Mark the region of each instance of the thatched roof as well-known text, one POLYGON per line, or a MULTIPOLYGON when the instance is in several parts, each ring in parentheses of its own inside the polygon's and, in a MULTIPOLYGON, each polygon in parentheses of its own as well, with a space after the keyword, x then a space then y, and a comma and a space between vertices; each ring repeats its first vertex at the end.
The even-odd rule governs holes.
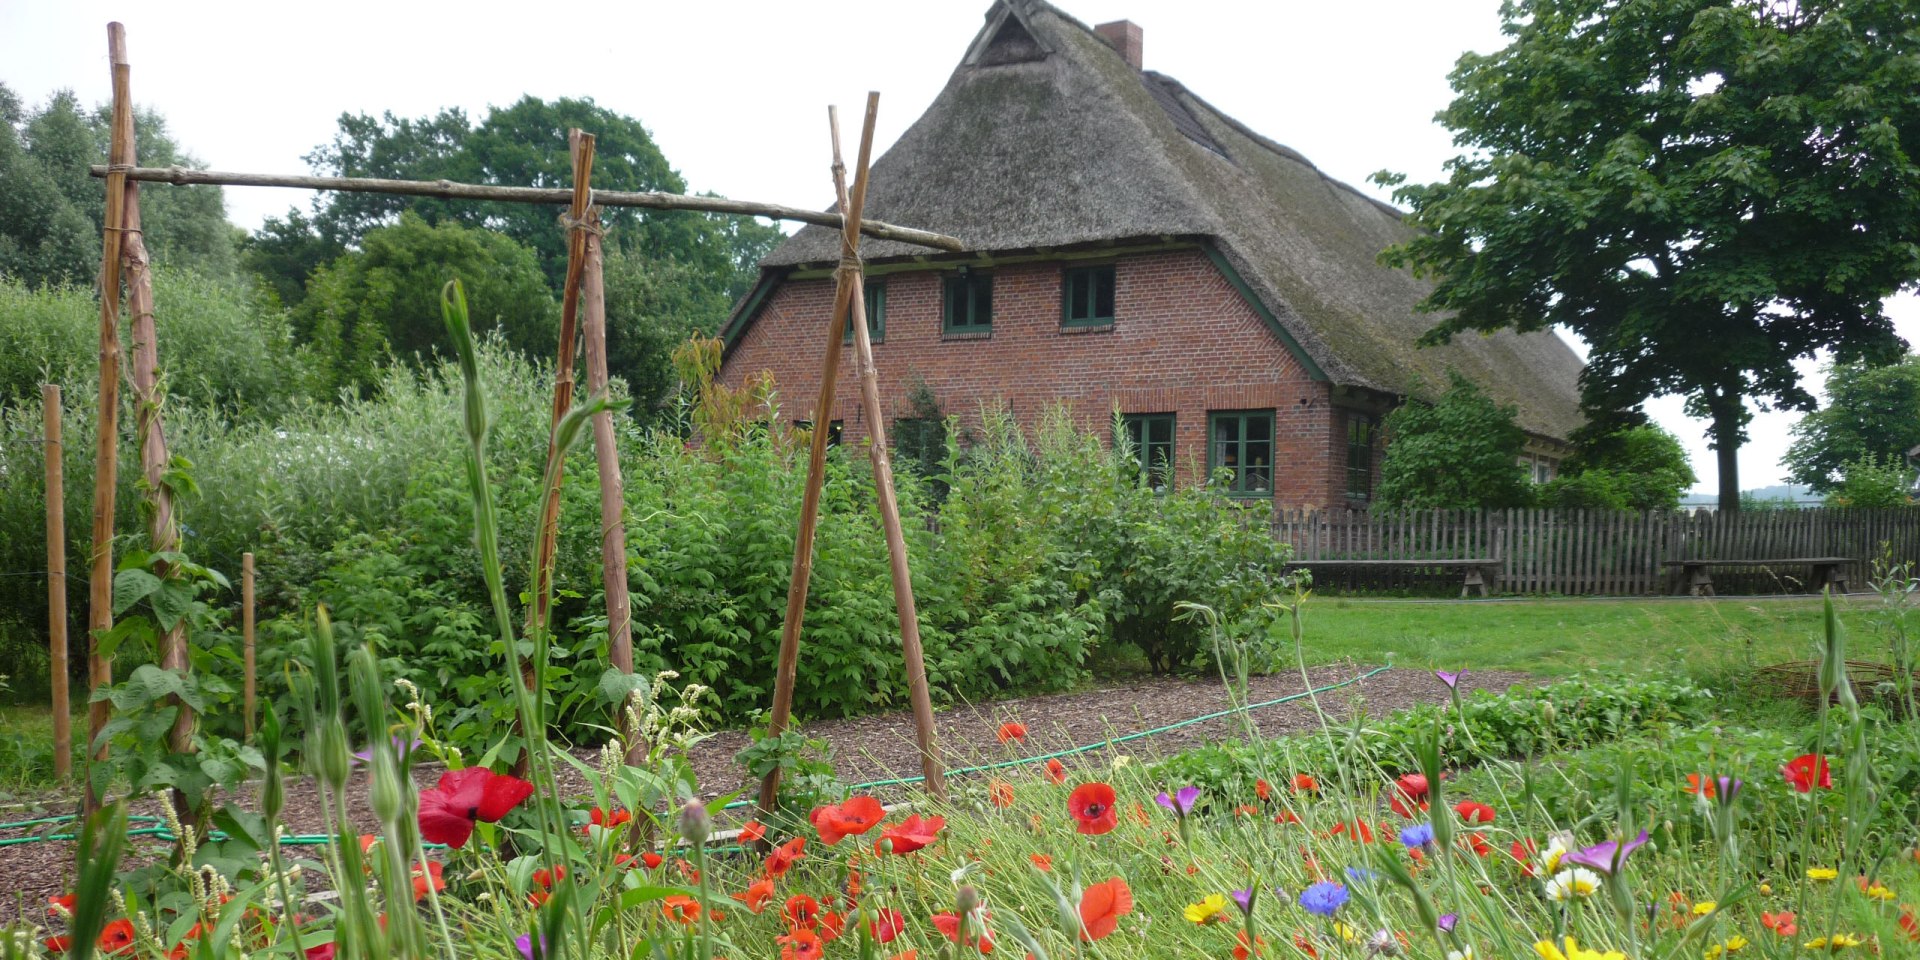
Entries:
MULTIPOLYGON (((1173 237, 1197 238, 1224 257, 1310 361, 1334 383, 1404 395, 1418 382, 1442 386, 1451 367, 1503 402, 1518 406, 1523 428, 1563 439, 1580 423, 1577 381, 1582 362, 1553 333, 1464 335, 1448 346, 1418 349, 1416 342, 1434 320, 1413 310, 1428 285, 1375 262, 1380 251, 1409 235, 1397 211, 1323 174, 1300 154, 1255 133, 1162 74, 1137 71, 1089 28, 1040 0, 996 0, 981 32, 931 108, 873 166, 867 204, 869 216, 958 236, 977 252, 999 252, 1173 237)), ((771 273, 838 260, 838 233, 811 225, 783 243, 762 262, 771 273)), ((925 255, 924 248, 867 239, 862 252, 869 261, 925 255)))

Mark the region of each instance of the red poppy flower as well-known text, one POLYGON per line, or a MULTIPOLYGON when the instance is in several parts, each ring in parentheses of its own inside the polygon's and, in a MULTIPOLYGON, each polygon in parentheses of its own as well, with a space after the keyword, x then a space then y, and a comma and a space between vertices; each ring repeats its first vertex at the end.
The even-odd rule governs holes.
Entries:
POLYGON ((1364 844, 1370 844, 1376 840, 1371 826, 1361 819, 1357 819, 1351 823, 1343 822, 1336 824, 1325 836, 1329 838, 1343 835, 1364 844))
POLYGON ((931 919, 936 928, 950 941, 965 947, 974 947, 982 954, 990 954, 993 949, 993 940, 991 934, 980 929, 983 925, 978 918, 968 924, 968 942, 961 943, 959 930, 960 922, 957 914, 949 912, 932 915, 931 919))
POLYGON ((673 895, 665 898, 662 902, 662 913, 667 919, 690 925, 698 921, 701 910, 700 904, 693 898, 685 895, 673 895))
POLYGON ((425 899, 430 889, 434 892, 443 891, 446 886, 443 876, 443 865, 436 861, 428 861, 424 874, 418 865, 414 866, 412 873, 412 887, 416 902, 425 899))
POLYGON ((995 780, 990 783, 988 792, 990 801, 995 807, 1004 808, 1010 807, 1015 800, 1013 786, 1005 781, 995 780))
POLYGON ((1117 815, 1114 809, 1115 792, 1109 784, 1098 782, 1091 782, 1075 787, 1068 799, 1068 810, 1075 820, 1077 832, 1086 835, 1100 835, 1112 831, 1117 825, 1117 815))
POLYGON ((43 943, 48 953, 63 954, 69 952, 71 945, 71 936, 55 936, 44 939, 43 943))
POLYGON ((1509 849, 1509 856, 1520 865, 1525 876, 1533 876, 1535 872, 1533 864, 1533 860, 1538 851, 1537 844, 1532 839, 1514 840, 1509 849))
POLYGON ((882 821, 887 814, 879 801, 870 796, 853 796, 842 803, 815 808, 808 817, 819 833, 822 842, 829 846, 835 845, 844 837, 864 834, 882 821))
POLYGON ((781 960, 818 960, 823 954, 823 943, 818 935, 812 931, 798 928, 775 940, 782 945, 781 960))
POLYGON ((1815 754, 1805 754, 1794 759, 1781 769, 1787 781, 1800 793, 1809 793, 1816 785, 1824 789, 1832 789, 1831 772, 1825 757, 1815 754))
POLYGON ((1274 822, 1278 824, 1299 824, 1302 822, 1296 812, 1290 810, 1286 810, 1274 817, 1274 822))
POLYGON ((900 911, 889 908, 882 908, 876 912, 869 924, 869 930, 874 941, 881 944, 890 943, 906 930, 906 918, 900 911))
POLYGON ((784 904, 782 915, 789 927, 811 929, 816 925, 821 907, 816 899, 810 896, 801 894, 790 897, 784 904))
POLYGON ((1001 725, 997 734, 999 742, 1003 744, 1024 740, 1028 733, 1026 726, 1018 722, 1006 722, 1001 725))
POLYGON ((939 833, 945 826, 944 817, 924 818, 915 813, 905 820, 886 829, 874 846, 876 853, 891 852, 895 854, 903 854, 916 851, 936 841, 939 833), (891 843, 890 852, 887 845, 891 843))
POLYGON ((1249 950, 1248 935, 1244 929, 1236 933, 1236 944, 1233 949, 1232 954, 1234 960, 1247 960, 1251 957, 1265 956, 1267 944, 1263 937, 1255 937, 1249 950))
POLYGON ((307 960, 335 960, 336 945, 332 942, 307 948, 305 954, 307 960))
POLYGON ((742 824, 738 834, 738 839, 743 843, 756 843, 764 839, 766 832, 766 826, 756 819, 751 819, 742 824))
POLYGON ((1424 800, 1428 795, 1431 788, 1425 774, 1413 773, 1401 775, 1395 782, 1395 787, 1397 791, 1411 799, 1417 801, 1424 800))
POLYGON ((1304 793, 1319 792, 1320 786, 1316 778, 1309 774, 1301 773, 1294 775, 1291 781, 1292 790, 1297 793, 1304 793))
POLYGON ((99 935, 96 942, 99 950, 106 953, 122 953, 132 949, 135 941, 135 932, 131 921, 127 919, 119 919, 107 924, 99 935))
POLYGON ((641 854, 641 860, 645 867, 650 870, 658 868, 664 861, 663 855, 649 851, 641 854))
POLYGON ((795 861, 804 855, 805 837, 795 837, 775 848, 769 855, 765 863, 766 875, 773 878, 779 878, 787 872, 795 861))
POLYGON ((1761 924, 1781 937, 1794 937, 1798 932, 1796 914, 1790 911, 1785 911, 1778 913, 1761 913, 1761 924))
POLYGON ((1263 802, 1269 800, 1271 796, 1271 786, 1266 780, 1257 778, 1255 786, 1256 797, 1263 802))
POLYGON ((824 943, 830 943, 838 939, 844 929, 846 921, 845 915, 832 910, 826 910, 821 913, 816 931, 821 937, 824 943))
POLYGON ((761 914, 774 892, 774 884, 772 878, 762 878, 749 886, 745 891, 729 894, 732 898, 743 903, 752 914, 761 914))
POLYGON ((1899 926, 1910 941, 1920 942, 1920 921, 1910 907, 1903 910, 1897 921, 1899 926))
POLYGON ((631 812, 623 809, 615 809, 610 812, 594 806, 590 811, 590 824, 611 829, 630 822, 632 818, 631 812))
POLYGON ((1116 877, 1100 883, 1093 884, 1085 889, 1079 907, 1081 926, 1080 939, 1084 942, 1098 941, 1114 932, 1120 918, 1131 912, 1134 906, 1133 895, 1124 879, 1116 877))
POLYGON ((1045 766, 1046 776, 1049 781, 1057 785, 1065 783, 1067 778, 1064 766, 1058 758, 1053 758, 1048 760, 1045 766))
POLYGON ((1701 773, 1689 773, 1687 777, 1688 784, 1683 790, 1690 794, 1701 795, 1708 799, 1715 799, 1717 789, 1713 779, 1701 773))
POLYGON ((516 777, 496 774, 482 766, 445 772, 435 787, 420 794, 418 819, 422 838, 429 842, 445 844, 456 849, 464 846, 471 835, 477 821, 496 822, 531 795, 534 785, 516 777))
POLYGON ((69 915, 74 912, 76 905, 76 895, 72 893, 67 893, 62 895, 49 898, 49 911, 69 915))
POLYGON ((551 889, 554 884, 565 879, 567 872, 566 867, 562 865, 549 869, 543 868, 535 870, 531 876, 532 882, 545 889, 551 889))
POLYGON ((1455 810, 1464 822, 1471 823, 1486 824, 1495 822, 1496 816, 1494 808, 1486 804, 1469 800, 1464 800, 1454 805, 1455 810))
POLYGON ((1050 855, 1036 853, 1030 855, 1029 859, 1035 868, 1042 872, 1050 872, 1052 868, 1052 859, 1050 855))

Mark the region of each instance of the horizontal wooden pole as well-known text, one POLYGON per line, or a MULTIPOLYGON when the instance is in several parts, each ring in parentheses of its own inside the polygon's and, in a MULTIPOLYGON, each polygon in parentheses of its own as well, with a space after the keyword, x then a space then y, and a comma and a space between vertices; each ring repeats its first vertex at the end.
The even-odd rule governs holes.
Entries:
MULTIPOLYGON (((430 181, 243 173, 170 167, 136 167, 126 171, 127 180, 185 185, 212 185, 274 187, 526 203, 566 205, 573 199, 571 189, 466 184, 445 180, 430 181)), ((840 214, 750 201, 654 192, 597 191, 591 196, 596 205, 606 207, 633 207, 757 216, 778 220, 789 220, 839 229, 844 225, 840 214)), ((860 231, 868 236, 956 252, 964 249, 963 242, 951 236, 864 219, 860 231)), ((105 178, 109 169, 104 164, 90 167, 92 177, 105 178)))

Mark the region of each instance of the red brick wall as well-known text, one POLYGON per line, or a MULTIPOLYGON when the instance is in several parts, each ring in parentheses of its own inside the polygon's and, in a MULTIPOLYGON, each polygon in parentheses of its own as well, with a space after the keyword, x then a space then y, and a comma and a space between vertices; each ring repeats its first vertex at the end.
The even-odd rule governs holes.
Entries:
MULTIPOLYGON (((888 423, 905 413, 905 387, 916 375, 930 386, 946 413, 976 423, 983 403, 1002 402, 1029 428, 1049 404, 1065 400, 1086 429, 1107 439, 1112 411, 1175 414, 1180 482, 1193 483, 1205 470, 1208 411, 1269 408, 1275 411, 1276 502, 1285 507, 1345 504, 1345 419, 1329 405, 1329 384, 1312 380, 1201 250, 1126 255, 1116 260, 1116 319, 1110 328, 1062 328, 1060 263, 1005 265, 994 269, 992 332, 984 339, 942 334, 940 271, 896 273, 874 279, 887 284, 884 339, 873 346, 888 423)), ((774 373, 782 405, 780 416, 788 420, 843 420, 846 443, 868 436, 850 345, 844 349, 833 412, 815 416, 824 328, 834 295, 832 279, 789 281, 776 290, 730 352, 720 377, 731 386, 763 368, 774 373)))

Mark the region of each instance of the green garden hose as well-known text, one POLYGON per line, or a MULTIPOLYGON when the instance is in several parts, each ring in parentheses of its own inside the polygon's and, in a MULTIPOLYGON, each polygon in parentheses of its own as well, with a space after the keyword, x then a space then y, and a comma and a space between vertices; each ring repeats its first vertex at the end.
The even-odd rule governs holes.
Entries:
MULTIPOLYGON (((949 774, 958 775, 985 772, 1073 756, 1161 734, 1235 714, 1287 703, 1361 682, 1390 670, 1390 666, 1381 666, 1354 677, 1274 699, 1213 712, 1162 726, 1050 753, 949 770, 949 774)), ((849 788, 857 790, 918 783, 924 781, 924 776, 865 781, 849 788)), ((0 824, 0 830, 19 829, 34 826, 69 822, 77 818, 72 815, 0 824)), ((32 842, 75 839, 74 834, 52 834, 0 840, 0 847, 32 842)), ((333 839, 325 835, 297 835, 280 838, 282 845, 324 845, 333 839)), ((128 836, 153 836, 172 843, 176 837, 165 826, 129 830, 128 836)), ((736 809, 751 806, 753 801, 738 800, 725 805, 724 809, 736 809)), ((162 818, 149 816, 132 816, 129 821, 160 823, 162 818)), ((216 830, 209 837, 215 841, 225 839, 225 835, 216 830)), ((440 844, 422 844, 429 849, 442 848, 440 844)))

